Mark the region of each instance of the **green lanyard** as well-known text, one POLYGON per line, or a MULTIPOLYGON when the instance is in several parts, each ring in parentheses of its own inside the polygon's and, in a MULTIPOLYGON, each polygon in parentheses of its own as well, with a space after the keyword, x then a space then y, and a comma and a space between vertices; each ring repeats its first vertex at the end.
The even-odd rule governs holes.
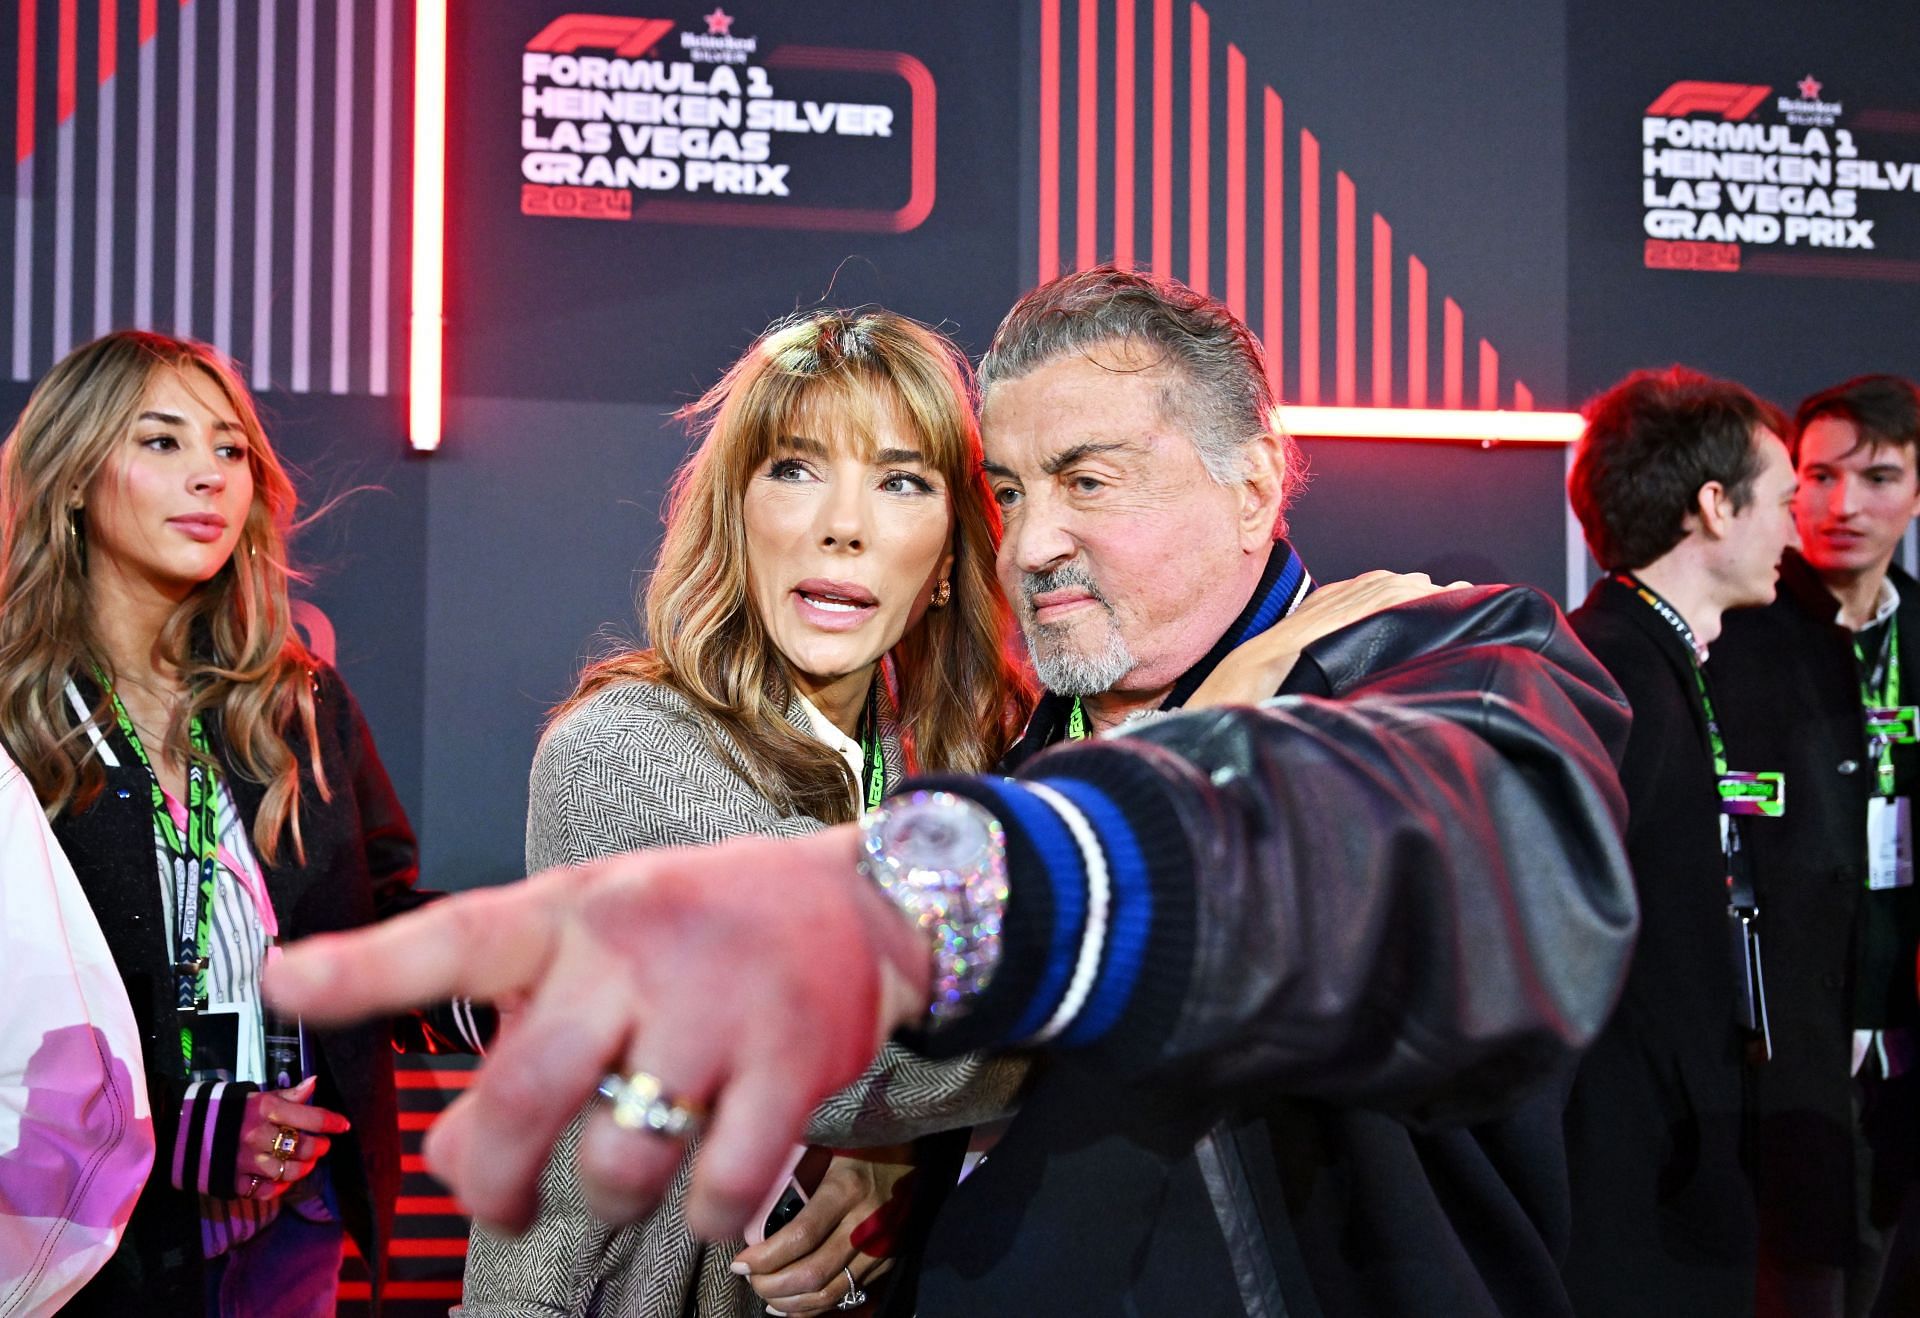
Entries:
MULTIPOLYGON (((1784 814, 1785 775, 1779 771, 1759 772, 1736 771, 1730 767, 1723 738, 1709 694, 1695 634, 1685 620, 1665 599, 1630 574, 1618 574, 1613 580, 1631 590, 1677 632, 1686 645, 1706 727, 1722 814, 1778 817, 1784 814)), ((1737 833, 1723 827, 1723 840, 1730 858, 1738 847, 1737 833)))
POLYGON ((1876 790, 1880 796, 1890 799, 1896 795, 1893 747, 1896 743, 1910 743, 1916 739, 1913 710, 1901 708, 1900 657, 1896 622, 1889 622, 1883 665, 1869 665, 1857 635, 1854 641, 1854 651, 1861 671, 1862 701, 1866 716, 1870 749, 1876 760, 1876 790), (1880 668, 1878 682, 1874 680, 1873 669, 1880 668))
POLYGON ((879 678, 876 673, 876 686, 870 694, 862 722, 862 778, 866 781, 865 808, 869 810, 878 809, 886 795, 886 776, 882 740, 878 731, 877 706, 877 685, 879 678))
POLYGON ((1087 723, 1082 698, 1075 696, 1070 710, 1066 736, 1073 741, 1084 740, 1087 736, 1087 723))
MULTIPOLYGON (((187 727, 190 745, 199 755, 188 765, 186 831, 184 838, 176 825, 151 760, 118 694, 107 686, 119 730, 149 775, 156 832, 167 854, 175 881, 174 893, 176 1009, 190 1014, 207 1002, 214 899, 217 873, 218 829, 214 786, 205 766, 213 755, 199 715, 192 716, 187 727)), ((185 1024, 180 1027, 183 1064, 192 1065, 192 1035, 185 1024)), ((104 676, 95 674, 106 687, 104 676)))

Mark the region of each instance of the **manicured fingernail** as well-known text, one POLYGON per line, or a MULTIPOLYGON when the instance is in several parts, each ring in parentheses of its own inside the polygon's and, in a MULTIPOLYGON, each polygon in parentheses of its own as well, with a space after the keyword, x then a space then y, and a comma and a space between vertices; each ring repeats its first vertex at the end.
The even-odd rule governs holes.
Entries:
POLYGON ((732 1274, 743 1277, 751 1274, 751 1269, 745 1264, 737 1260, 730 1264, 729 1269, 732 1274))
POLYGON ((774 1315, 777 1318, 787 1318, 785 1312, 767 1305, 765 1312, 770 1315, 774 1315))

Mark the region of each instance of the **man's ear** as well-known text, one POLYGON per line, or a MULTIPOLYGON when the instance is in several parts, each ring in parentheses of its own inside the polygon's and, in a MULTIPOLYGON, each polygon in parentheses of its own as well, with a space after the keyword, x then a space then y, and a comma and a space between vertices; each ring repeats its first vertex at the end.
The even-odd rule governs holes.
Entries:
POLYGON ((1245 466, 1238 518, 1239 541, 1244 552, 1265 552, 1270 548, 1281 512, 1287 473, 1285 448, 1279 436, 1269 431, 1261 434, 1247 445, 1244 451, 1245 466))
POLYGON ((1699 528, 1709 539, 1719 539, 1725 535, 1734 513, 1731 496, 1719 481, 1709 481, 1702 485, 1696 493, 1694 504, 1682 524, 1689 529, 1699 528))

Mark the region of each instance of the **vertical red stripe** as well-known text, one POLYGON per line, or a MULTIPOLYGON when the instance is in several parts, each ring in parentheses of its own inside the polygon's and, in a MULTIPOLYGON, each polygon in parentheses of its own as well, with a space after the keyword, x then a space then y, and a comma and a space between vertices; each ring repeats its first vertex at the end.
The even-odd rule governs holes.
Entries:
POLYGON ((1076 195, 1076 268, 1089 268, 1097 262, 1098 160, 1098 103, 1097 99, 1098 13, 1099 0, 1080 0, 1078 38, 1078 52, 1076 195))
POLYGON ((1372 220, 1372 240, 1371 401, 1374 406, 1392 406, 1392 229, 1380 214, 1374 213, 1372 220))
POLYGON ((1284 105, 1271 86, 1264 89, 1263 143, 1264 147, 1262 276, 1263 340, 1270 388, 1276 401, 1283 397, 1283 359, 1284 105))
POLYGON ((1409 256, 1408 265, 1408 393, 1407 406, 1415 408, 1426 408, 1429 398, 1429 342, 1428 275, 1426 267, 1418 258, 1409 256))
POLYGON ((138 35, 139 43, 143 45, 155 38, 157 34, 157 10, 158 0, 140 0, 138 35))
POLYGON ((33 155, 34 147, 36 89, 35 78, 37 61, 36 52, 37 0, 20 0, 17 49, 16 164, 33 155))
POLYGON ((78 0, 60 0, 58 27, 57 122, 64 123, 74 114, 77 103, 78 0))
POLYGON ((103 84, 114 77, 117 71, 118 13, 119 0, 99 0, 98 81, 103 84))
POLYGON ((1116 0, 1115 39, 1115 111, 1114 240, 1113 255, 1116 265, 1124 269, 1134 265, 1135 105, 1135 0, 1116 0))
POLYGON ((1301 190, 1299 357, 1300 367, 1299 402, 1304 405, 1318 405, 1320 390, 1320 155, 1318 141, 1309 131, 1301 130, 1300 182, 1301 190))
POLYGON ((1040 18, 1040 93, 1038 227, 1038 278, 1042 283, 1059 275, 1060 99, 1060 0, 1042 0, 1040 18))
POLYGON ((1247 156, 1246 60, 1237 46, 1229 44, 1227 54, 1227 105, 1226 302, 1233 314, 1244 321, 1247 313, 1247 156))
POLYGON ((1533 409, 1534 399, 1531 390, 1523 383, 1516 380, 1513 387, 1513 408, 1517 411, 1529 411, 1533 409))
POLYGON ((1190 94, 1189 157, 1190 177, 1188 223, 1189 237, 1188 283, 1195 291, 1209 292, 1210 184, 1210 64, 1210 25, 1207 13, 1198 3, 1190 5, 1190 94))
POLYGON ((1155 273, 1172 276, 1172 0, 1154 0, 1153 63, 1152 258, 1152 267, 1155 273))
POLYGON ((1357 387, 1356 195, 1353 183, 1345 171, 1336 171, 1336 403, 1340 406, 1355 406, 1357 387))
POLYGON ((1443 407, 1458 408, 1463 405, 1463 345, 1464 331, 1462 310, 1453 299, 1448 296, 1443 302, 1443 407))
POLYGON ((1479 409, 1493 410, 1498 407, 1498 353, 1484 337, 1479 342, 1478 378, 1477 383, 1479 409))

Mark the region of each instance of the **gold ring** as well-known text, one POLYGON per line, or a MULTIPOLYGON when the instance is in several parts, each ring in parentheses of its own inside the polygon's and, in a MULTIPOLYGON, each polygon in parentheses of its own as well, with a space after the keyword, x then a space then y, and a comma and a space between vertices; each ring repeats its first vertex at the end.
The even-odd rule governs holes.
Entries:
POLYGON ((291 1127, 281 1126, 274 1138, 270 1147, 270 1152, 284 1159, 293 1157, 297 1151, 300 1133, 291 1127))
POLYGON ((667 1095, 658 1077, 642 1070, 625 1076, 610 1072, 602 1081, 596 1091, 612 1103, 612 1120, 623 1129, 649 1132, 671 1139, 685 1138, 697 1133, 707 1114, 704 1105, 667 1095))
POLYGON ((283 1182, 287 1165, 287 1160, 283 1157, 278 1159, 278 1165, 273 1179, 277 1183, 283 1182))
POLYGON ((259 1175, 248 1173, 248 1179, 249 1183, 242 1197, 251 1200, 255 1198, 262 1179, 259 1175))

